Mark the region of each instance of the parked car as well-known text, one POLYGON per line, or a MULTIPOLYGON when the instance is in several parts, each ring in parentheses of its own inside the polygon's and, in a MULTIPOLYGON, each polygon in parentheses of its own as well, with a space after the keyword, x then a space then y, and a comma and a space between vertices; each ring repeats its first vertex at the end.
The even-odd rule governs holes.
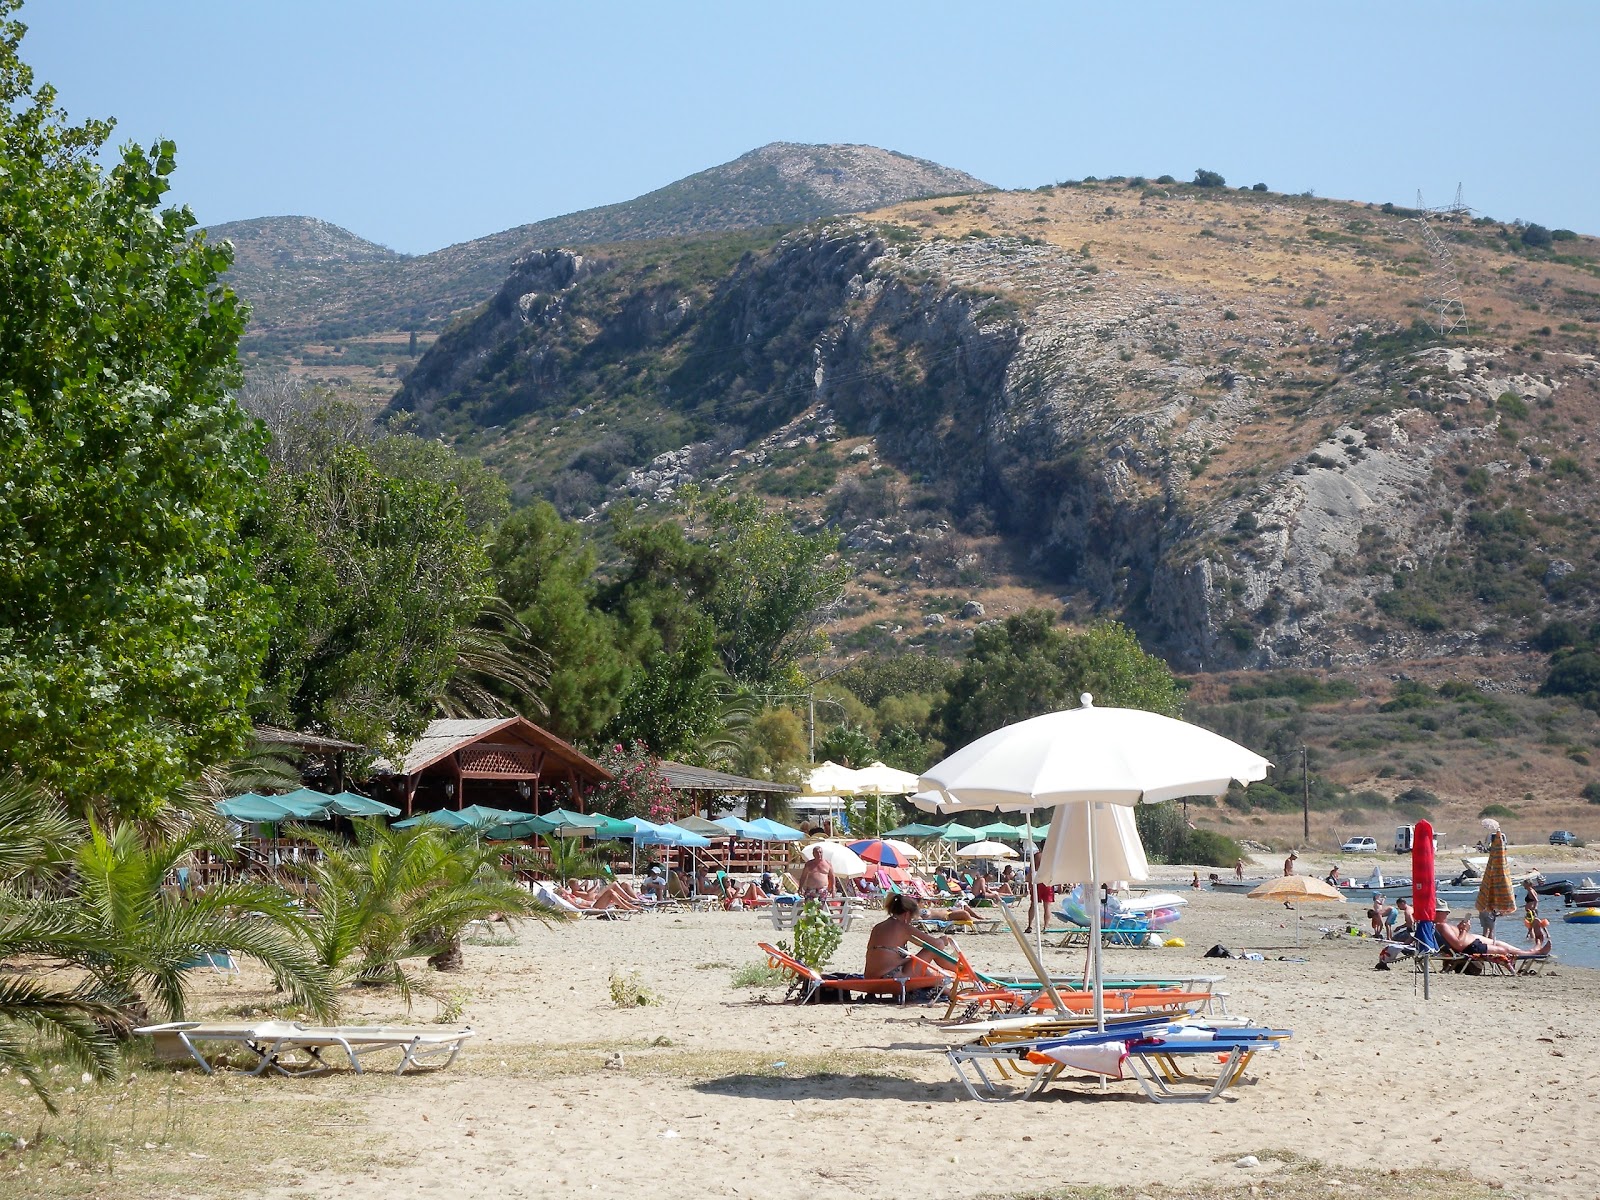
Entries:
POLYGON ((1378 849, 1376 838, 1369 836, 1358 836, 1348 839, 1341 847, 1341 853, 1377 853, 1378 849))
POLYGON ((1572 831, 1559 830, 1552 833, 1549 838, 1549 844, 1569 846, 1578 844, 1579 839, 1572 831))

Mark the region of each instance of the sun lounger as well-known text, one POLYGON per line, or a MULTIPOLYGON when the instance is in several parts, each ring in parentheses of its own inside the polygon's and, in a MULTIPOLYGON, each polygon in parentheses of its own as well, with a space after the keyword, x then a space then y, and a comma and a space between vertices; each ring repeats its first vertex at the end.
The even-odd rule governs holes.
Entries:
POLYGON ((1473 975, 1514 977, 1538 974, 1541 967, 1555 963, 1555 954, 1532 956, 1514 956, 1498 954, 1467 954, 1444 949, 1434 956, 1440 971, 1473 975))
POLYGON ((445 1068, 452 1064, 467 1040, 476 1035, 473 1030, 420 1029, 382 1026, 308 1026, 280 1019, 249 1022, 173 1022, 140 1028, 135 1032, 153 1037, 157 1056, 171 1061, 191 1057, 207 1074, 211 1074, 229 1049, 242 1049, 253 1056, 254 1065, 244 1073, 258 1075, 269 1072, 292 1077, 316 1075, 333 1069, 323 1056, 330 1047, 341 1050, 355 1073, 363 1073, 362 1056, 393 1050, 402 1052, 395 1074, 403 1074, 408 1068, 436 1064, 445 1068), (209 1060, 203 1045, 218 1045, 209 1060))
POLYGON ((980 1042, 946 1051, 958 1080, 974 1099, 991 1103, 1033 1097, 1068 1070, 1119 1080, 1134 1080, 1148 1098, 1158 1102, 1208 1102, 1241 1080, 1254 1054, 1275 1049, 1291 1035, 1291 1031, 1244 1026, 1154 1021, 1117 1024, 1102 1030, 1076 1030, 1061 1037, 997 1043, 980 1042), (1185 1067, 1208 1059, 1219 1063, 1219 1070, 1209 1078, 1185 1067))
POLYGON ((863 997, 890 997, 903 1006, 911 994, 932 989, 944 989, 950 978, 943 974, 933 974, 902 979, 871 978, 855 975, 825 976, 765 942, 757 944, 767 954, 769 967, 786 971, 794 981, 793 993, 800 1004, 817 1001, 825 994, 833 994, 847 1003, 857 994, 863 997))

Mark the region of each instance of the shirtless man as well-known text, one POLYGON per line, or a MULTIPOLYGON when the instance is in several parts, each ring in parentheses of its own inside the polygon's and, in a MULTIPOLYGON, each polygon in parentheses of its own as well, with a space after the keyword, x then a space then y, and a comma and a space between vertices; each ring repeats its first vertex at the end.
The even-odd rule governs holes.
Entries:
POLYGON ((837 892, 837 884, 835 874, 831 866, 824 858, 821 846, 813 846, 811 859, 806 860, 799 874, 798 887, 803 899, 825 899, 837 892))
POLYGON ((1283 875, 1286 877, 1292 876, 1295 872, 1295 867, 1298 857, 1297 852, 1291 851, 1285 860, 1283 866, 1283 875))
POLYGON ((1527 949, 1515 946, 1507 942, 1472 935, 1465 920, 1459 926, 1450 924, 1448 918, 1449 910, 1441 908, 1436 915, 1435 928, 1441 942, 1445 947, 1457 953, 1472 955, 1491 955, 1512 958, 1530 958, 1547 956, 1551 951, 1551 941, 1547 930, 1541 930, 1543 937, 1533 948, 1527 949))
POLYGON ((935 975, 934 960, 925 950, 914 954, 907 947, 914 937, 943 949, 953 949, 954 943, 950 937, 920 933, 912 927, 920 914, 920 902, 916 897, 895 892, 887 902, 888 916, 872 928, 867 946, 863 974, 868 979, 893 979, 935 975))

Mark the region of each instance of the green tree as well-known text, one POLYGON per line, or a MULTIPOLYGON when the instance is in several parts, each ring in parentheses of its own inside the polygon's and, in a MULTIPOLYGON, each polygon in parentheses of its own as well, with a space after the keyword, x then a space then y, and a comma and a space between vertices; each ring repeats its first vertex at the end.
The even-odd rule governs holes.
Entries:
POLYGON ((112 129, 106 120, 70 126, 50 86, 37 87, 18 54, 23 31, 10 0, 0 0, 0 396, 0 697, 0 765, 48 781, 79 806, 104 805, 126 813, 151 811, 187 778, 243 746, 250 728, 246 710, 272 618, 243 527, 258 500, 262 437, 229 397, 245 313, 220 279, 230 264, 230 248, 206 243, 187 208, 159 208, 176 160, 171 142, 126 147, 108 172, 96 160, 112 129))
POLYGON ((691 490, 687 500, 690 517, 706 522, 706 543, 712 554, 715 583, 701 602, 718 629, 718 649, 729 677, 742 684, 760 687, 784 680, 799 658, 822 651, 825 644, 818 631, 830 611, 842 597, 850 573, 848 565, 836 560, 837 536, 831 533, 807 534, 798 532, 787 515, 766 509, 753 497, 735 498, 723 493, 704 498, 691 490))
POLYGON ((607 732, 613 741, 641 741, 657 757, 680 760, 697 756, 699 747, 715 730, 724 707, 722 692, 731 686, 719 666, 711 623, 699 614, 687 628, 678 632, 679 644, 653 652, 635 675, 607 732))
POLYGON ((598 608, 594 578, 596 556, 577 526, 562 520, 550 503, 538 502, 513 514, 500 528, 489 553, 500 594, 527 628, 527 641, 548 656, 549 681, 538 693, 547 711, 543 720, 554 733, 573 741, 593 738, 615 714, 630 676, 630 663, 616 619, 598 608))
POLYGON ((960 674, 951 682, 942 715, 946 744, 957 748, 995 729, 1046 712, 1076 706, 1080 693, 1089 692, 1104 706, 1139 708, 1176 716, 1182 709, 1182 690, 1163 661, 1145 653, 1132 632, 1117 622, 1101 622, 1078 634, 1056 626, 1052 613, 1038 609, 1007 618, 1003 624, 978 628, 960 674))
POLYGON ((1225 186, 1226 180, 1220 173, 1206 169, 1197 169, 1193 181, 1194 186, 1208 188, 1225 186))
POLYGON ((283 618, 272 637, 265 673, 267 712, 283 724, 322 729, 375 747, 416 736, 432 717, 460 664, 472 629, 491 593, 485 549, 469 527, 462 497, 448 482, 388 474, 362 446, 345 446, 297 471, 279 470, 272 475, 272 504, 264 526, 263 574, 275 589, 283 618))

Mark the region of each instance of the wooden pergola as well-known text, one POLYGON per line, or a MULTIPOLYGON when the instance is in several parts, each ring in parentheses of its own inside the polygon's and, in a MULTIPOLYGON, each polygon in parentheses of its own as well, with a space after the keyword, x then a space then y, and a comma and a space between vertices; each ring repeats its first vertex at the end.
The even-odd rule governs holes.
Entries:
POLYGON ((608 770, 550 732, 523 717, 479 719, 438 719, 412 744, 399 765, 380 759, 373 767, 386 781, 393 802, 409 817, 418 812, 478 805, 531 812, 567 805, 582 810, 587 791, 613 777, 608 770))

